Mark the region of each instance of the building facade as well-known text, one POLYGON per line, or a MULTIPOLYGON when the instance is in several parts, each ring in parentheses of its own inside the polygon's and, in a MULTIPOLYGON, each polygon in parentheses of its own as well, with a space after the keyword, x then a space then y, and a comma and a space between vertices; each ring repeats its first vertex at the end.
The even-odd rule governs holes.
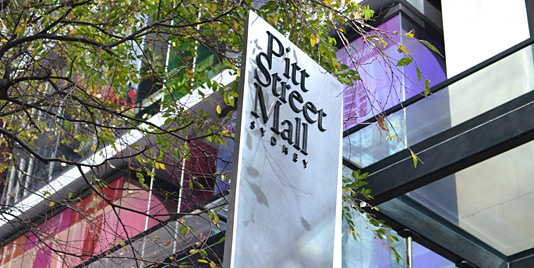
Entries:
MULTIPOLYGON (((350 49, 340 48, 337 55, 341 62, 355 69, 353 59, 357 59, 359 73, 365 83, 346 88, 344 93, 343 160, 345 174, 357 169, 368 173, 368 187, 375 198, 368 202, 380 210, 373 213, 392 227, 390 233, 399 237, 399 241, 382 241, 369 231, 365 220, 358 220, 359 240, 354 240, 345 227, 343 235, 343 267, 531 267, 534 263, 534 210, 530 209, 534 187, 531 177, 534 172, 534 119, 534 95, 531 91, 534 85, 534 3, 528 0, 494 1, 385 0, 362 2, 376 11, 375 32, 390 42, 382 49, 393 63, 404 57, 398 45, 402 45, 414 57, 415 63, 397 68, 388 68, 360 36, 351 36, 350 49), (443 56, 438 55, 422 43, 409 37, 412 32, 416 38, 429 41, 443 56), (403 258, 397 263, 389 246, 394 246, 403 258), (430 91, 424 93, 426 80, 430 91), (412 154, 418 158, 416 168, 412 154), (424 79, 418 79, 420 69, 424 79)), ((160 179, 146 189, 126 163, 114 162, 113 167, 102 171, 111 187, 104 193, 108 201, 89 193, 77 171, 54 167, 42 167, 32 158, 21 164, 29 174, 49 170, 51 187, 64 196, 76 191, 80 196, 70 206, 49 210, 49 202, 38 201, 22 189, 42 188, 12 169, 6 176, 20 178, 5 186, 2 203, 20 206, 26 218, 33 219, 30 230, 14 220, 0 225, 1 267, 163 267, 220 265, 222 261, 226 218, 225 201, 228 186, 215 178, 230 169, 233 146, 229 139, 225 146, 200 141, 179 170, 158 170, 155 175, 160 179), (199 178, 203 180, 202 190, 189 182, 199 178), (177 211, 184 212, 181 216, 163 216, 177 211), (163 195, 159 188, 175 194, 163 195), (112 204, 119 204, 123 209, 116 210, 112 204)), ((156 83, 144 80, 133 96, 146 107, 138 115, 151 114, 154 124, 163 124, 158 114, 159 104, 143 97, 158 95, 156 83)), ((202 97, 183 94, 179 96, 190 110, 215 109, 201 102, 202 97)), ((224 71, 210 75, 220 84, 230 84, 236 77, 224 71)), ((197 59, 202 64, 216 64, 207 52, 197 59)), ((73 151, 58 144, 51 153, 73 151)), ((131 143, 144 143, 143 138, 132 134, 131 143)), ((166 60, 169 67, 181 64, 171 57, 166 60)), ((223 101, 214 94, 207 98, 216 103, 223 101)))

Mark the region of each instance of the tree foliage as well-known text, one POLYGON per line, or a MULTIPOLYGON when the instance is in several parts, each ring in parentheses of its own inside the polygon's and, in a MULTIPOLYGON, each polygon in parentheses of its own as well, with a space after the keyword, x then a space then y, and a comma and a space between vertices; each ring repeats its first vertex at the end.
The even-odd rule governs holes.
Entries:
MULTIPOLYGON (((113 208, 125 209, 105 193, 110 188, 102 170, 123 169, 132 174, 142 187, 149 189, 153 178, 164 171, 170 176, 186 168, 184 163, 191 160, 193 152, 217 157, 198 142, 223 145, 233 138, 231 121, 234 103, 237 97, 237 80, 229 85, 209 79, 224 70, 230 75, 238 76, 245 18, 247 10, 253 9, 344 83, 353 86, 360 78, 357 71, 336 60, 336 50, 349 44, 345 33, 350 30, 367 38, 367 45, 377 48, 377 57, 389 58, 379 49, 391 41, 384 36, 370 36, 368 31, 377 30, 368 23, 374 12, 367 7, 347 1, 311 0, 270 1, 208 0, 137 1, 133 0, 37 0, 19 1, 0 1, 0 107, 3 161, 1 169, 8 178, 2 182, 6 185, 18 185, 16 191, 3 193, 4 215, 14 214, 18 207, 12 206, 29 194, 37 194, 47 201, 51 208, 63 206, 72 207, 78 193, 61 196, 40 189, 50 183, 49 179, 69 169, 77 169, 97 202, 113 203, 113 208), (210 104, 199 110, 190 110, 182 96, 195 95, 210 104), (219 95, 219 102, 207 96, 212 91, 219 95), (132 137, 143 142, 133 142, 132 137)), ((212 209, 198 210, 215 226, 219 225, 219 215, 212 209)), ((144 210, 135 212, 159 221, 186 214, 181 211, 170 215, 149 215, 144 210)), ((387 66, 393 69, 413 62, 405 48, 406 57, 387 66)), ((211 264, 200 246, 190 254, 201 254, 201 263, 211 264)), ((208 186, 200 180, 190 182, 190 188, 201 190, 208 186)), ((214 179, 227 181, 228 173, 211 174, 214 179)), ((185 237, 193 228, 182 223, 180 230, 185 237)), ((114 246, 127 247, 130 237, 126 237, 114 246)), ((173 196, 162 189, 162 196, 173 196)))

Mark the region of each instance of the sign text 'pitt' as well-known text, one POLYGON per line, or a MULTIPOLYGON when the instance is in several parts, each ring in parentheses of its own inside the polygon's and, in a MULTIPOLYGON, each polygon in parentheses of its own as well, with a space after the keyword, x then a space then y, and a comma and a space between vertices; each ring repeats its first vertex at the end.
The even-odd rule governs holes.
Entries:
MULTIPOLYGON (((295 163, 299 161, 299 152, 303 155, 302 163, 305 169, 309 163, 304 157, 308 155, 308 133, 310 126, 315 124, 318 130, 322 132, 327 131, 323 123, 327 114, 323 109, 318 107, 310 101, 306 101, 305 94, 308 90, 306 87, 306 82, 310 75, 295 62, 292 62, 286 53, 290 53, 290 48, 284 48, 283 44, 272 34, 267 30, 268 39, 267 52, 260 52, 256 57, 257 69, 254 70, 254 82, 255 94, 253 110, 250 112, 254 117, 261 120, 265 126, 267 125, 272 116, 272 123, 270 129, 274 135, 272 135, 270 144, 273 146, 277 145, 277 135, 288 144, 282 144, 282 154, 289 155, 289 146, 291 146, 297 151, 292 153, 292 159, 295 163), (280 107, 287 104, 295 114, 295 117, 290 119, 280 119, 280 107), (273 66, 273 57, 283 59, 284 71, 281 75, 279 72, 271 73, 273 66), (268 111, 263 90, 271 90, 273 95, 278 98, 270 104, 268 111)), ((257 127, 255 121, 250 121, 250 129, 255 130, 257 127)), ((266 130, 264 127, 259 127, 262 137, 265 136, 266 130)))

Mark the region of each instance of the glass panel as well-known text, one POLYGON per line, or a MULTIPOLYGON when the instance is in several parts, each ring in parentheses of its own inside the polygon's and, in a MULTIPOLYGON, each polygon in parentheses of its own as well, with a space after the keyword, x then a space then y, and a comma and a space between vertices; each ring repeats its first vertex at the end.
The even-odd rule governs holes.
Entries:
POLYGON ((348 233, 348 226, 345 221, 343 222, 342 245, 342 267, 351 268, 369 267, 386 268, 405 268, 404 261, 405 243, 403 238, 398 235, 395 231, 391 230, 387 231, 386 235, 392 234, 400 240, 390 244, 385 241, 376 238, 375 234, 369 230, 369 225, 360 217, 355 217, 354 220, 357 228, 358 240, 355 240, 352 235, 348 233), (393 246, 402 257, 401 261, 397 263, 393 252, 388 249, 388 246, 393 246))
POLYGON ((409 196, 450 221, 506 255, 514 254, 534 247, 534 211, 531 206, 534 202, 534 181, 532 177, 534 173, 534 142, 530 142, 472 166, 443 179, 408 193, 409 196), (441 193, 436 195, 438 188, 441 193), (453 212, 455 217, 450 217, 453 212))
POLYGON ((450 77, 459 73, 497 54, 530 37, 528 17, 525 3, 530 1, 520 0, 506 0, 506 12, 513 15, 504 23, 495 18, 495 14, 502 12, 502 7, 499 6, 500 1, 490 1, 466 0, 464 1, 441 1, 443 26, 445 45, 447 49, 447 70, 450 77), (507 38, 499 38, 497 33, 506 33, 507 38))
POLYGON ((369 42, 365 41, 362 37, 356 39, 349 44, 347 49, 343 48, 336 53, 340 62, 356 70, 361 78, 353 87, 345 86, 344 91, 344 131, 355 125, 368 119, 422 92, 424 88, 424 80, 417 81, 417 72, 414 64, 400 67, 396 66, 398 60, 405 56, 399 50, 398 45, 402 44, 409 52, 423 74, 430 82, 430 87, 446 79, 444 71, 444 59, 434 53, 419 42, 410 38, 400 37, 413 29, 417 34, 418 38, 424 39, 435 45, 439 50, 443 51, 440 45, 428 35, 419 27, 400 15, 396 15, 376 28, 381 32, 372 31, 371 35, 381 36, 387 44, 379 50, 369 42), (387 34, 383 32, 395 32, 399 32, 400 36, 387 34), (379 56, 382 52, 387 58, 379 56))
POLYGON ((439 268, 456 268, 456 265, 454 263, 430 250, 416 242, 412 242, 412 248, 413 268, 424 268, 428 267, 439 268))
POLYGON ((361 167, 370 165, 405 148, 404 144, 410 146, 490 110, 532 90, 534 83, 534 65, 532 52, 533 46, 529 46, 453 84, 448 87, 389 116, 386 123, 391 124, 393 131, 400 137, 392 141, 386 140, 387 132, 381 129, 377 123, 368 126, 358 132, 344 138, 344 156, 361 167))

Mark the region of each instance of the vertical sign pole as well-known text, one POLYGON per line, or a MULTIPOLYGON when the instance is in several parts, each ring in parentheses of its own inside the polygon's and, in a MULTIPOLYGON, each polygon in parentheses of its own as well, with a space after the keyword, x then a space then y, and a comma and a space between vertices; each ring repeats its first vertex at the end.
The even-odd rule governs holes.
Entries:
POLYGON ((225 243, 224 267, 339 267, 341 262, 341 175, 342 85, 295 45, 253 12, 249 12, 246 28, 240 78, 238 111, 234 152, 228 222, 225 243))

